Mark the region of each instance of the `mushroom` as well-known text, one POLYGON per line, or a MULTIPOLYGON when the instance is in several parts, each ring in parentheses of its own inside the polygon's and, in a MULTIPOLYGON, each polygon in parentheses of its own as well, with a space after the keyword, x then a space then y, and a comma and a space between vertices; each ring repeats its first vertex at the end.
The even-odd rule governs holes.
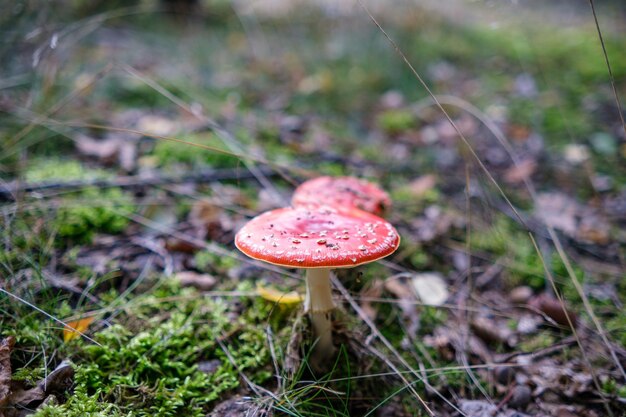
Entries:
POLYGON ((322 176, 311 180, 306 181, 295 189, 292 199, 293 206, 299 206, 311 204, 324 204, 339 208, 340 210, 344 208, 357 208, 376 215, 383 215, 391 206, 391 201, 387 193, 374 184, 364 180, 349 176, 339 177, 322 176))
POLYGON ((331 206, 301 206, 275 209, 264 213, 250 220, 236 235, 235 244, 239 250, 252 258, 276 265, 306 269, 306 287, 305 312, 309 312, 314 334, 317 339, 311 358, 314 365, 321 363, 333 353, 331 312, 335 307, 331 293, 330 272, 331 268, 348 268, 367 263, 386 257, 398 248, 400 237, 392 225, 378 216, 356 209, 340 211, 331 206))

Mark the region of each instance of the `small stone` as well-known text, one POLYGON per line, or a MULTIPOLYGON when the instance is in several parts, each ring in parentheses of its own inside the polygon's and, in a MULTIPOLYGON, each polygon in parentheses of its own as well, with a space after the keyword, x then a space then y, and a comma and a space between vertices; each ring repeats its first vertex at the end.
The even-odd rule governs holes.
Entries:
POLYGON ((526 286, 519 286, 512 289, 509 294, 511 301, 516 304, 523 304, 527 302, 533 295, 533 291, 530 287, 526 286))
POLYGON ((590 158, 590 154, 589 150, 586 145, 576 144, 570 144, 565 147, 564 152, 564 156, 567 162, 575 165, 583 162, 590 158))
POLYGON ((508 385, 513 381, 515 376, 515 372, 513 368, 508 366, 502 366, 495 368, 494 373, 495 379, 496 377, 497 382, 503 385, 508 385))
POLYGON ((521 334, 531 334, 536 332, 542 320, 537 318, 532 315, 523 315, 519 320, 517 326, 517 331, 521 334))
POLYGON ((530 388, 525 385, 517 385, 513 390, 513 392, 508 404, 510 407, 518 409, 525 409, 530 402, 532 397, 532 393, 530 388))
POLYGON ((486 401, 476 400, 466 400, 462 399, 458 404, 459 407, 463 415, 475 417, 484 417, 496 415, 495 414, 497 410, 496 405, 490 403, 486 401))

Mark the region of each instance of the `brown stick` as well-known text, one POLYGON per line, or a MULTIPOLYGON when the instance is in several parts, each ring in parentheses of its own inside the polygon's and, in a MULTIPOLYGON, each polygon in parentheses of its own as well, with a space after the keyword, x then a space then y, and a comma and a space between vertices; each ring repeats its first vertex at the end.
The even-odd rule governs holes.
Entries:
MULTIPOLYGON (((124 176, 108 179, 74 180, 62 182, 53 182, 21 183, 16 181, 6 184, 0 184, 0 199, 11 200, 15 200, 17 194, 52 190, 59 191, 77 190, 86 187, 109 188, 114 187, 129 188, 185 183, 205 182, 227 180, 247 180, 256 178, 248 169, 239 168, 231 169, 207 169, 178 176, 156 176, 152 177, 130 176, 124 176)), ((274 171, 267 168, 260 168, 266 176, 270 176, 279 175, 274 171)))

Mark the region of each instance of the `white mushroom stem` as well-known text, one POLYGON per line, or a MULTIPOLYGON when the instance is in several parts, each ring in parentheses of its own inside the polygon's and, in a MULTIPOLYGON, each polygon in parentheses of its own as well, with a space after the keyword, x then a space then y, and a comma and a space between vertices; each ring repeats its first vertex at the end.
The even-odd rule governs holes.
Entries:
POLYGON ((332 339, 332 324, 331 317, 332 311, 335 307, 332 298, 330 278, 330 269, 324 268, 309 268, 306 274, 306 289, 305 312, 309 313, 310 318, 313 328, 314 334, 317 340, 312 355, 312 361, 320 361, 331 356, 334 350, 332 339))

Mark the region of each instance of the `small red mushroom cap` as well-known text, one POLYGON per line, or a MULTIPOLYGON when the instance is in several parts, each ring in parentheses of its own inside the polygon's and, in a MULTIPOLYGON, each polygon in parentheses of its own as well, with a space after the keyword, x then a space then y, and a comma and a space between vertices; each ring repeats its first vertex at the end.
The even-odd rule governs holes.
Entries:
POLYGON ((302 183, 294 192, 291 203, 295 206, 299 206, 311 204, 328 205, 335 207, 342 208, 347 207, 352 208, 354 207, 376 215, 382 215, 391 205, 391 201, 387 193, 374 184, 364 180, 352 177, 338 177, 322 176, 302 183))
POLYGON ((236 235, 235 242, 237 248, 250 257, 277 265, 304 268, 331 268, 350 267, 371 262, 385 257, 394 252, 399 246, 400 238, 394 227, 382 218, 356 209, 341 211, 329 206, 309 206, 281 208, 266 212, 250 220, 236 235))

